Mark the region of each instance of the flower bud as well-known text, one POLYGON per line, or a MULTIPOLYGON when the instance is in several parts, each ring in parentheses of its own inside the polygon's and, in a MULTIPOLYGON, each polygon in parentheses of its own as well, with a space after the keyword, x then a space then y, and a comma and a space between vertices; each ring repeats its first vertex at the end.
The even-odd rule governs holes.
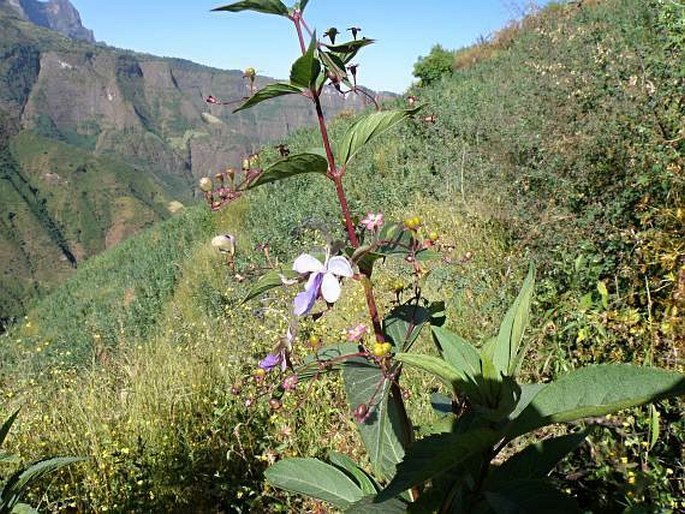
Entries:
POLYGON ((254 81, 256 76, 256 71, 253 67, 249 67, 244 70, 244 72, 243 76, 247 78, 251 81, 254 81))
POLYGON ((362 403, 354 409, 353 414, 355 421, 362 423, 367 417, 369 412, 369 408, 366 403, 362 403))
POLYGON ((289 376, 283 381, 282 386, 285 391, 293 391, 296 387, 298 383, 299 380, 297 375, 293 375, 289 376))
POLYGON ((235 237, 230 234, 226 234, 222 235, 216 236, 212 239, 211 243, 214 248, 221 253, 234 255, 235 251, 235 237))
POLYGON ((213 188, 213 184, 211 179, 208 177, 202 177, 199 181, 199 185, 200 189, 204 192, 211 192, 213 188))
POLYGON ((270 408, 275 411, 280 409, 282 405, 280 401, 276 398, 271 398, 268 403, 269 403, 270 408))

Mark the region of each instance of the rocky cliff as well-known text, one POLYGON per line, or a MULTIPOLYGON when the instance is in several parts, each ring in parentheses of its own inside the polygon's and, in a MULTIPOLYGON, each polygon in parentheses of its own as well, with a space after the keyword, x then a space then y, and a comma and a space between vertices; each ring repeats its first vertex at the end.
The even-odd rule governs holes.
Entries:
POLYGON ((61 33, 71 38, 91 42, 95 42, 93 32, 83 27, 79 13, 68 0, 50 0, 46 2, 35 0, 0 0, 0 2, 4 2, 13 9, 21 17, 39 26, 51 29, 61 33))

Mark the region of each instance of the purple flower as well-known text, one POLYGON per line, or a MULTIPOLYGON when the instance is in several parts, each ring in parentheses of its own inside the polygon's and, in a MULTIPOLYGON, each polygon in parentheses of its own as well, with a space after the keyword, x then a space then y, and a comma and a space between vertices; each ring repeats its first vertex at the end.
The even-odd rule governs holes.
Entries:
POLYGON ((258 366, 268 372, 280 366, 281 371, 283 372, 287 369, 288 363, 286 356, 286 349, 282 346, 277 352, 273 353, 269 353, 264 359, 259 362, 258 366))
POLYGON ((264 359, 259 362, 258 366, 268 372, 273 370, 278 366, 285 362, 281 353, 269 353, 264 359))
POLYGON ((327 254, 326 262, 322 264, 319 260, 308 254, 302 254, 293 262, 293 270, 301 274, 310 274, 305 286, 305 290, 297 295, 294 301, 294 315, 303 316, 310 312, 317 298, 320 294, 326 302, 333 303, 338 300, 341 290, 338 277, 353 277, 353 272, 350 262, 344 256, 336 256, 329 259, 327 254))

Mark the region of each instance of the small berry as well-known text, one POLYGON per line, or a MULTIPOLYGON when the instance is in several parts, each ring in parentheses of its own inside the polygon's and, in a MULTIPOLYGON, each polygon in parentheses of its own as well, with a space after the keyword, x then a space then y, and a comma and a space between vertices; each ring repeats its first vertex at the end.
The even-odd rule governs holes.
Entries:
POLYGON ((428 239, 432 241, 432 242, 436 242, 439 238, 439 234, 437 232, 433 231, 428 234, 428 239))
POLYGON ((416 230, 421 224, 421 218, 417 216, 413 216, 415 217, 409 217, 404 220, 404 224, 408 229, 412 230, 416 230))
POLYGON ((400 293, 401 292, 406 288, 406 284, 401 280, 396 280, 393 284, 393 289, 396 293, 400 293))
POLYGON ((316 349, 320 346, 321 342, 321 340, 319 336, 312 334, 309 338, 309 345, 310 345, 312 349, 316 349))

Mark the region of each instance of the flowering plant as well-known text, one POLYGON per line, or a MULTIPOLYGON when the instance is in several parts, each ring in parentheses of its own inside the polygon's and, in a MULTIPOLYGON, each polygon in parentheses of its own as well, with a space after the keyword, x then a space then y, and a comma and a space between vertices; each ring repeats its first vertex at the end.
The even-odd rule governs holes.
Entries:
MULTIPOLYGON (((332 452, 328 462, 312 458, 288 458, 275 463, 266 473, 266 480, 275 486, 332 503, 346 512, 480 512, 547 512, 551 506, 561 512, 577 512, 575 501, 554 487, 546 478, 551 469, 591 433, 589 428, 534 443, 504 460, 500 457, 511 442, 542 427, 605 414, 685 392, 685 379, 682 374, 642 367, 607 365, 577 369, 549 383, 522 383, 516 378, 526 351, 525 333, 534 289, 535 271, 532 266, 517 298, 502 321, 498 334, 477 347, 446 328, 443 304, 423 298, 419 283, 423 261, 435 257, 438 234, 432 232, 422 239, 422 220, 413 216, 401 222, 386 222, 382 213, 369 212, 359 225, 354 223, 342 180, 360 149, 400 123, 412 119, 419 109, 412 96, 409 109, 380 110, 360 116, 334 145, 330 138, 320 99, 327 83, 343 94, 369 94, 357 85, 358 65, 351 63, 361 49, 374 41, 359 37, 360 27, 349 28, 353 40, 336 42, 341 32, 331 27, 324 35, 330 42, 321 41, 303 19, 308 0, 300 0, 291 9, 279 0, 244 0, 215 9, 229 12, 254 11, 286 18, 294 25, 302 55, 291 66, 289 81, 270 84, 250 95, 235 111, 243 110, 283 95, 300 95, 312 101, 323 145, 320 150, 296 154, 281 150, 281 158, 263 168, 259 159, 249 158, 243 164, 243 179, 227 193, 224 181, 218 196, 227 200, 249 189, 302 174, 315 173, 326 177, 335 190, 345 224, 347 242, 339 256, 329 248, 323 260, 305 253, 294 260, 291 274, 275 269, 260 279, 246 298, 250 299, 282 284, 304 283, 304 289, 295 295, 289 332, 259 364, 260 380, 268 373, 287 373, 278 392, 290 391, 300 382, 317 379, 323 371, 341 371, 351 415, 356 423, 373 468, 368 471, 345 456, 332 452), (298 350, 297 319, 321 316, 313 310, 320 298, 331 308, 343 293, 342 279, 362 282, 371 328, 361 323, 348 330, 348 342, 316 349, 299 368, 293 369, 291 355, 298 350), (432 404, 441 417, 424 438, 417 438, 400 386, 404 366, 411 366, 437 377, 444 385, 447 395, 433 395, 432 404), (414 284, 412 297, 383 314, 378 309, 372 276, 377 261, 399 257, 411 268, 414 284), (429 330, 437 351, 436 356, 411 351, 421 331, 429 330)), ((200 184, 209 203, 216 209, 216 195, 207 179, 200 184)), ((255 71, 246 74, 253 92, 255 71)), ((435 116, 423 116, 423 122, 436 123, 435 116)))

